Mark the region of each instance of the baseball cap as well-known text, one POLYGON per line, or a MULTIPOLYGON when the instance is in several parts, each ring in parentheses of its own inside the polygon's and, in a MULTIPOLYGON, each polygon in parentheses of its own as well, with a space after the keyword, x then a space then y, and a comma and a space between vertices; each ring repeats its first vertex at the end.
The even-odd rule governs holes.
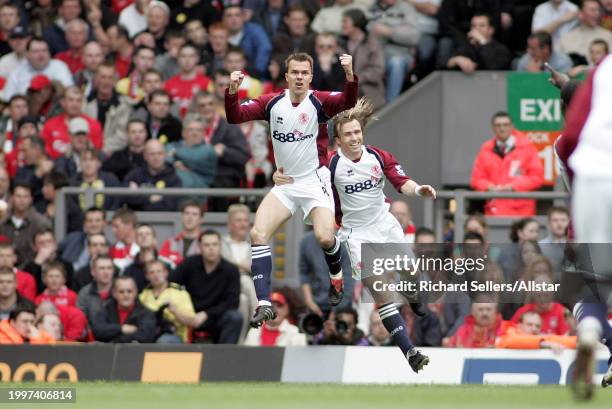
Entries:
POLYGON ((52 84, 51 83, 50 79, 46 76, 42 74, 38 74, 32 78, 30 84, 29 89, 36 91, 39 91, 48 86, 52 84))
POLYGON ((271 302, 275 302, 280 304, 283 305, 287 305, 287 301, 285 297, 282 293, 278 292, 273 292, 270 297, 271 301, 271 302))
POLYGON ((90 130, 88 122, 83 118, 81 117, 77 117, 70 120, 69 125, 69 133, 73 135, 80 134, 88 134, 90 130))
POLYGON ((25 38, 29 36, 31 36, 31 34, 30 30, 26 27, 21 25, 16 25, 10 32, 8 37, 11 38, 25 38))

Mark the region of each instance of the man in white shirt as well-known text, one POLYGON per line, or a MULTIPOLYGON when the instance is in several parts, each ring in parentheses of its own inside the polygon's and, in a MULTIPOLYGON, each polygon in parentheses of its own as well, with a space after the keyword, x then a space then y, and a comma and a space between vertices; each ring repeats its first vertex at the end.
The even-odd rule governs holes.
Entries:
POLYGON ((602 17, 602 10, 598 0, 583 0, 579 16, 580 24, 575 28, 562 36, 558 45, 561 52, 568 54, 578 54, 587 58, 589 64, 594 64, 590 57, 589 48, 591 44, 594 40, 602 40, 606 42, 609 49, 612 45, 612 32, 604 28, 599 25, 602 17))
POLYGON ((25 59, 27 45, 31 37, 30 31, 24 26, 19 25, 12 29, 8 37, 8 43, 13 51, 10 53, 3 56, 0 60, 0 77, 7 78, 11 72, 15 70, 25 59))
POLYGON ((553 39, 553 44, 557 44, 561 36, 573 29, 578 24, 577 19, 579 13, 576 5, 567 0, 551 0, 539 5, 535 10, 532 22, 532 32, 544 31, 550 34, 553 39))
POLYGON ((25 94, 33 77, 39 74, 43 74, 51 80, 59 81, 64 87, 73 86, 73 76, 65 63, 51 58, 48 45, 44 39, 35 37, 30 40, 27 47, 26 58, 9 76, 6 83, 3 94, 3 100, 8 101, 14 94, 25 94))

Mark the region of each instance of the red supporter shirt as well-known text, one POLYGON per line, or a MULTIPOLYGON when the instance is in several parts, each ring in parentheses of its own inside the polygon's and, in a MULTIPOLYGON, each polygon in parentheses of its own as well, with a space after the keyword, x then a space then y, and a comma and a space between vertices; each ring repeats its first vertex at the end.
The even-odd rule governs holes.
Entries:
POLYGON ((82 59, 83 55, 82 51, 76 53, 69 49, 65 51, 59 53, 54 56, 54 58, 64 62, 70 70, 72 74, 75 74, 82 69, 86 67, 85 66, 82 59))
POLYGON ((199 73, 191 80, 184 80, 180 73, 166 81, 164 88, 171 96, 173 101, 179 105, 181 117, 184 117, 188 110, 193 96, 200 90, 206 90, 210 83, 210 78, 203 74, 199 73))
POLYGON ((260 345, 263 346, 275 346, 277 339, 281 332, 277 329, 270 329, 267 325, 263 325, 261 330, 261 334, 260 345))
POLYGON ((123 78, 127 77, 129 73, 129 69, 131 65, 131 61, 132 61, 131 55, 127 58, 122 58, 120 54, 116 53, 114 57, 115 59, 115 67, 119 78, 123 78))
POLYGON ((63 327, 64 339, 66 341, 79 341, 84 339, 87 334, 87 319, 84 313, 76 306, 68 306, 56 305, 57 308, 60 314, 60 319, 63 327))
MULTIPOLYGON (((13 179, 16 175, 16 173, 19 168, 25 165, 25 158, 23 154, 19 148, 21 144, 22 140, 20 139, 15 140, 17 141, 13 141, 13 145, 11 151, 5 152, 5 156, 6 170, 13 179)), ((12 139, 12 131, 10 136, 7 132, 7 140, 12 139)))
POLYGON ((47 288, 39 295, 35 299, 35 304, 38 305, 45 301, 50 301, 57 306, 76 306, 77 298, 77 294, 73 291, 69 289, 64 285, 58 292, 57 294, 51 294, 47 288))
POLYGON ((16 269, 17 290, 19 294, 33 302, 36 298, 37 287, 35 279, 30 273, 26 272, 16 269))
MULTIPOLYGON (((45 141, 47 153, 52 160, 56 160, 59 156, 63 155, 66 150, 71 143, 66 116, 63 113, 48 120, 43 127, 41 135, 45 141)), ((89 123, 90 133, 89 137, 95 149, 101 150, 103 143, 102 128, 99 122, 95 119, 84 114, 80 115, 89 123)))
POLYGON ((527 304, 518 309, 512 318, 511 322, 518 323, 522 315, 526 312, 537 312, 540 316, 542 320, 542 324, 541 333, 546 334, 565 335, 569 332, 570 328, 565 319, 564 314, 565 309, 560 303, 553 303, 551 309, 546 312, 539 312, 536 310, 537 306, 536 304, 527 304))
POLYGON ((121 325, 123 325, 132 311, 133 309, 133 307, 128 309, 124 309, 120 307, 119 306, 118 311, 119 321, 121 325))

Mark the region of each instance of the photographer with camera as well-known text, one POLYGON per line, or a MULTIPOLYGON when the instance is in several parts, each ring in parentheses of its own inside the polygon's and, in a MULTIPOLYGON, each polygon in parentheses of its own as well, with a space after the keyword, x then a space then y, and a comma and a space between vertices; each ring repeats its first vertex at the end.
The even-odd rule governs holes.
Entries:
POLYGON ((245 341, 245 345, 252 346, 306 346, 306 336, 299 332, 298 327, 290 323, 288 319, 290 315, 290 306, 285 296, 280 292, 273 292, 271 295, 271 301, 277 314, 277 318, 265 322, 261 327, 256 329, 252 328, 248 333, 245 341))
POLYGON ((324 322, 322 331, 314 338, 313 343, 317 345, 344 345, 365 346, 370 345, 363 332, 357 328, 358 314, 356 310, 350 307, 345 307, 331 312, 328 319, 324 322))
POLYGON ((196 314, 189 294, 186 290, 177 284, 168 282, 168 266, 160 260, 154 260, 146 263, 145 268, 146 277, 150 284, 140 293, 140 302, 146 307, 156 313, 156 343, 184 343, 189 342, 189 328, 201 325, 206 319, 205 313, 201 312, 196 314))

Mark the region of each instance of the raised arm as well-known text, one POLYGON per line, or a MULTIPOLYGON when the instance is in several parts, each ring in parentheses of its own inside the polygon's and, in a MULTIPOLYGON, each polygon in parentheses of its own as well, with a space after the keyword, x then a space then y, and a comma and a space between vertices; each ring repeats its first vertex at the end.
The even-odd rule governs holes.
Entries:
POLYGON ((239 71, 233 71, 230 76, 230 84, 225 93, 225 106, 227 121, 232 124, 237 124, 254 120, 267 120, 266 110, 265 107, 271 96, 265 95, 253 100, 250 100, 241 104, 238 98, 238 89, 244 78, 244 74, 239 71))
POLYGON ((344 53, 340 58, 341 65, 345 73, 346 83, 342 92, 331 92, 315 91, 314 94, 321 102, 323 110, 327 117, 331 118, 338 113, 344 110, 352 108, 356 104, 358 96, 358 77, 353 73, 352 60, 352 56, 344 53))

